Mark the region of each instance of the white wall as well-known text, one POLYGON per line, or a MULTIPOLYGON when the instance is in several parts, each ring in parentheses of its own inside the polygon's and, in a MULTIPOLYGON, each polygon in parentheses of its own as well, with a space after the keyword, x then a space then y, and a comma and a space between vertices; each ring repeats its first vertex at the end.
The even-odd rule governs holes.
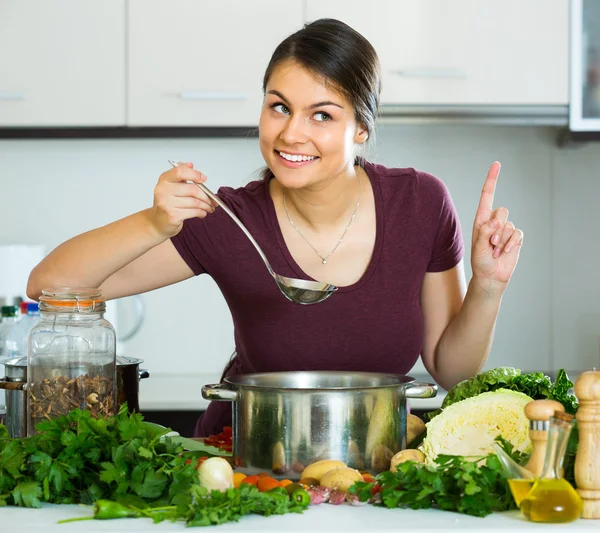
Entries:
MULTIPOLYGON (((600 144, 560 150, 555 144, 555 129, 515 127, 430 126, 381 126, 370 159, 391 166, 414 166, 438 175, 447 183, 459 211, 468 248, 470 242, 472 221, 488 166, 496 159, 503 163, 495 204, 508 206, 511 219, 526 232, 520 263, 503 301, 493 352, 487 366, 512 365, 528 370, 584 369, 600 365, 598 342, 600 334, 600 278, 596 271, 599 260, 596 197, 600 198, 600 144)), ((149 206, 158 175, 168 167, 167 158, 192 161, 209 176, 209 185, 216 190, 222 184, 238 186, 253 178, 263 162, 255 139, 211 139, 0 141, 0 201, 1 209, 0 244, 43 243, 50 249, 69 237, 149 206)), ((127 343, 125 354, 144 358, 154 377, 172 375, 217 375, 233 350, 230 315, 214 284, 205 276, 144 295, 148 317, 139 335, 127 343)))

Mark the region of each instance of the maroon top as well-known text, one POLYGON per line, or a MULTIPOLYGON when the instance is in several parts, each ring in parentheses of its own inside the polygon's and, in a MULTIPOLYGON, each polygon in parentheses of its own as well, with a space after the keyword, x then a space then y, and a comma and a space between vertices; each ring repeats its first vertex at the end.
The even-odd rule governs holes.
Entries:
MULTIPOLYGON (((350 286, 341 288, 325 302, 307 306, 292 303, 282 295, 253 246, 236 224, 221 209, 203 219, 187 219, 180 233, 172 239, 173 244, 196 275, 207 273, 215 280, 226 300, 233 318, 236 356, 223 373, 229 375, 254 372, 313 370, 382 371, 407 375, 419 357, 423 342, 423 321, 420 303, 420 292, 425 273, 444 271, 456 266, 464 252, 459 220, 449 193, 439 178, 412 168, 398 169, 364 162, 364 167, 373 187, 376 213, 376 237, 372 259, 361 279, 350 286)), ((275 272, 288 277, 310 279, 295 262, 285 244, 266 181, 259 180, 238 189, 223 187, 219 189, 219 196, 246 226, 268 258, 275 272)), ((231 422, 231 402, 212 402, 197 424, 196 436, 218 433, 231 422)))

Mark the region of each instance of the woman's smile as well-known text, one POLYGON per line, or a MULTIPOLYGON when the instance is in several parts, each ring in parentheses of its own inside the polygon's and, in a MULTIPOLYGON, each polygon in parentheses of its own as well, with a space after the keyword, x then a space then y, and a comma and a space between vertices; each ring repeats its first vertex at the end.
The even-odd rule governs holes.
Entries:
POLYGON ((287 151, 283 151, 273 150, 277 156, 277 162, 283 166, 287 168, 299 168, 304 167, 316 162, 320 159, 318 156, 304 154, 287 151))

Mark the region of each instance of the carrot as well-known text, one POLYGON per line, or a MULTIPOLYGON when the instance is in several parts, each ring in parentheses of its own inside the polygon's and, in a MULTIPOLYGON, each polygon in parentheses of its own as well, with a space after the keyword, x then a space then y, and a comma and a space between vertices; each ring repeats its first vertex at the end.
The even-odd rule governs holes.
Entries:
POLYGON ((287 479, 284 479, 279 482, 281 487, 285 487, 293 483, 291 480, 287 479))
POLYGON ((276 479, 269 477, 263 477, 258 480, 257 486, 260 492, 266 492, 274 488, 282 486, 276 479))
POLYGON ((251 475, 253 476, 248 476, 241 480, 241 484, 244 484, 257 485, 258 482, 260 478, 256 475, 251 475))

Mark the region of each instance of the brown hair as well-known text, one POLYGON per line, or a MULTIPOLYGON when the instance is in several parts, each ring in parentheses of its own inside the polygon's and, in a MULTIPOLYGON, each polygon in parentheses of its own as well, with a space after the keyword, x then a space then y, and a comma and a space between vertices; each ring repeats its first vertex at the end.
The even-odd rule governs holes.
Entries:
POLYGON ((356 121, 367 129, 369 137, 373 136, 381 89, 381 76, 379 60, 375 50, 368 40, 348 25, 336 19, 320 19, 305 25, 302 29, 291 35, 281 42, 274 52, 268 65, 263 80, 263 93, 275 68, 283 62, 292 60, 324 79, 349 99, 354 109, 356 121))

